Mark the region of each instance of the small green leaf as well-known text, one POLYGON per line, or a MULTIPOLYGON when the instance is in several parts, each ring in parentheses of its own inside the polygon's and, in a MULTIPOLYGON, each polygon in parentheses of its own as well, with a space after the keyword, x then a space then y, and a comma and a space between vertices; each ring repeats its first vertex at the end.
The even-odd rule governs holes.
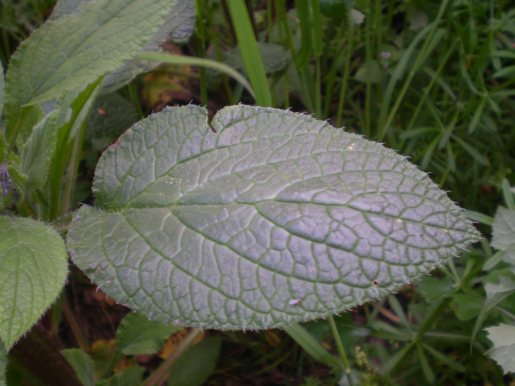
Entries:
POLYGON ((61 350, 61 353, 72 367, 77 377, 84 386, 95 386, 94 366, 93 361, 89 355, 85 352, 80 349, 74 348, 69 349, 61 350))
POLYGON ((27 218, 0 216, 0 338, 8 349, 33 325, 56 298, 64 285, 67 273, 67 253, 63 240, 53 229, 46 225, 27 218))
POLYGON ((452 135, 452 137, 465 151, 469 153, 469 155, 473 157, 480 165, 487 166, 489 165, 489 160, 476 149, 476 148, 459 137, 458 136, 452 135))
POLYGON ((424 352, 424 349, 422 344, 417 344, 416 346, 419 359, 425 379, 430 384, 434 383, 435 379, 435 375, 433 370, 430 365, 424 352))
POLYGON ((216 114, 209 127, 205 108, 190 106, 169 108, 138 123, 105 152, 97 165, 94 186, 96 208, 84 206, 77 212, 68 235, 68 244, 73 261, 110 296, 153 320, 195 327, 225 329, 265 329, 318 318, 340 312, 385 295, 422 276, 478 239, 478 233, 457 206, 423 173, 401 156, 379 144, 348 133, 305 115, 274 109, 239 105, 225 108, 216 114))
POLYGON ((475 318, 480 312, 484 301, 483 297, 476 292, 471 292, 469 293, 463 293, 455 294, 452 299, 451 306, 457 318, 462 321, 466 321, 475 318))
POLYGON ((501 252, 500 251, 502 261, 513 266, 515 266, 515 244, 505 251, 501 252))
POLYGON ((493 233, 491 245, 495 248, 504 251, 515 249, 515 209, 509 209, 500 206, 497 210, 492 228, 493 229, 493 233))
POLYGON ((440 300, 447 296, 451 293, 453 287, 453 283, 451 279, 447 277, 440 278, 436 277, 427 277, 422 280, 417 286, 418 292, 422 294, 422 295, 428 303, 432 303, 440 300))
POLYGON ((171 335, 183 329, 179 326, 167 325, 157 321, 152 321, 139 314, 131 313, 126 316, 122 321, 117 331, 116 337, 117 345, 117 351, 125 355, 134 355, 153 354, 160 350, 166 339, 171 335))
POLYGON ((145 369, 141 367, 129 367, 117 373, 111 377, 107 379, 101 381, 96 384, 96 386, 137 386, 141 385, 145 369))
POLYGON ((493 75, 494 78, 513 78, 511 77, 515 76, 515 65, 510 65, 512 66, 507 66, 495 72, 493 75))
POLYGON ((431 354, 437 359, 448 366, 452 369, 459 372, 466 372, 466 368, 460 363, 451 358, 447 355, 435 349, 428 344, 423 344, 424 349, 426 350, 431 354))
MULTIPOLYGON (((286 50, 278 44, 271 43, 259 42, 258 47, 262 57, 265 73, 269 74, 283 70, 287 66, 291 59, 289 51, 286 50)), ((240 49, 237 47, 224 53, 224 61, 230 66, 238 70, 245 70, 243 59, 241 55, 240 49)))
POLYGON ((475 338, 488 314, 490 310, 502 301, 515 292, 515 275, 509 272, 501 272, 499 276, 494 276, 494 281, 487 281, 484 285, 486 295, 486 299, 478 316, 475 323, 472 334, 471 344, 473 343, 475 338))
POLYGON ((388 374, 394 370, 403 360, 411 351, 414 347, 414 343, 409 343, 404 346, 404 347, 397 351, 397 353, 389 358, 383 366, 381 370, 380 371, 381 374, 388 374))
POLYGON ((216 337, 209 337, 201 342, 191 347, 185 352, 175 361, 170 370, 170 375, 168 382, 168 386, 199 386, 204 385, 207 380, 213 372, 216 366, 216 363, 220 354, 221 346, 221 338, 216 337))
POLYGON ((515 290, 515 275, 507 273, 502 273, 499 277, 495 278, 495 281, 487 281, 484 285, 487 297, 486 305, 490 308, 497 304, 506 297, 513 293, 515 290))
POLYGON ((515 373, 515 326, 504 324, 500 324, 502 325, 487 328, 484 330, 488 332, 488 338, 493 342, 493 347, 486 353, 501 366, 505 374, 510 373, 515 373))
POLYGON ((377 83, 381 80, 382 74, 382 70, 376 60, 372 60, 367 62, 366 62, 358 69, 356 73, 355 78, 360 81, 366 83, 366 82, 377 83))
POLYGON ((90 113, 88 123, 88 130, 85 143, 89 144, 92 151, 85 152, 85 156, 91 166, 95 165, 98 159, 97 152, 105 149, 122 133, 131 126, 139 119, 135 108, 133 104, 122 97, 117 93, 112 93, 98 97, 90 113))
POLYGON ((509 181, 505 178, 504 177, 501 185, 502 187, 503 198, 506 205, 509 209, 515 210, 515 186, 511 187, 509 181))

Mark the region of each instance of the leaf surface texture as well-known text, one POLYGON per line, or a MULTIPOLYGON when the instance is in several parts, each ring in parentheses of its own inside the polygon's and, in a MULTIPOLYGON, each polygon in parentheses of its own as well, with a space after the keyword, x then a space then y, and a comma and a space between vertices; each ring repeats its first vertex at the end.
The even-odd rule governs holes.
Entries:
POLYGON ((478 233, 456 205, 423 173, 403 157, 377 143, 366 140, 308 116, 281 110, 240 105, 225 108, 216 114, 209 127, 205 109, 191 106, 169 108, 138 123, 105 152, 97 166, 94 188, 96 208, 83 206, 76 215, 68 236, 68 245, 74 262, 114 299, 153 319, 189 326, 223 329, 264 329, 317 318, 340 312, 396 290, 439 265, 478 238, 478 233))

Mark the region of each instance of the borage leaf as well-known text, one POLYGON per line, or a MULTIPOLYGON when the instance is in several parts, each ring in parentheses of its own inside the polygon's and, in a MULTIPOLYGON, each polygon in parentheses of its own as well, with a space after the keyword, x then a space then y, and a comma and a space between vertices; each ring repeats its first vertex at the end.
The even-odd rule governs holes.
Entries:
POLYGON ((56 298, 64 285, 67 274, 67 255, 64 242, 59 235, 51 227, 27 218, 0 216, 0 339, 8 350, 36 322, 56 298))
POLYGON ((457 206, 423 173, 401 156, 377 143, 368 141, 305 115, 274 109, 239 105, 225 108, 217 113, 211 123, 216 133, 207 124, 207 113, 203 108, 192 106, 169 108, 138 123, 105 152, 98 164, 94 185, 97 208, 84 206, 77 212, 68 236, 68 245, 74 262, 111 297, 148 317, 189 326, 223 329, 258 329, 283 326, 292 322, 309 320, 340 312, 391 292, 426 273, 478 239, 478 233, 457 206))
POLYGON ((80 90, 86 85, 93 82, 101 76, 119 67, 141 49, 158 28, 170 7, 174 4, 176 0, 98 0, 83 4, 76 12, 47 22, 22 43, 12 58, 6 81, 6 112, 8 120, 8 130, 17 131, 23 105, 39 103, 61 97, 65 93, 80 90))

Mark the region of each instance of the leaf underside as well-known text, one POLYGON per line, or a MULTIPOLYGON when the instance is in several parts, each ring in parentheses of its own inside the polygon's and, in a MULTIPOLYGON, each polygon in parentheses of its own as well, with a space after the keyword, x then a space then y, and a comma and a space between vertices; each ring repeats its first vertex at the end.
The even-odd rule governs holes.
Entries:
POLYGON ((73 261, 111 297, 152 319, 189 326, 220 329, 265 329, 318 318, 343 311, 396 290, 427 272, 478 239, 478 233, 456 205, 423 173, 401 156, 379 144, 348 133, 305 115, 274 109, 239 105, 225 108, 216 114, 209 128, 206 109, 190 106, 169 108, 138 123, 105 152, 98 164, 94 185, 96 208, 84 206, 76 214, 67 240, 73 261))

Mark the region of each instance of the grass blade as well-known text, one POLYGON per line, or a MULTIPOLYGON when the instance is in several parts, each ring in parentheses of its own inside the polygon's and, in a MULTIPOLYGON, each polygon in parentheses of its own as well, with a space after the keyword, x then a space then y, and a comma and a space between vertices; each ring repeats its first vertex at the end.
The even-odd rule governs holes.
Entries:
POLYGON ((142 52, 137 55, 137 59, 166 63, 174 65, 188 65, 199 66, 216 70, 224 73, 230 76, 244 86, 251 95, 258 100, 254 93, 253 89, 247 80, 238 72, 232 68, 222 63, 213 60, 188 56, 176 55, 162 53, 142 52))
POLYGON ((262 59, 252 27, 247 9, 243 0, 232 0, 227 2, 231 17, 237 37, 239 47, 245 67, 248 76, 255 92, 255 99, 258 105, 265 106, 272 106, 272 98, 270 93, 262 59))
POLYGON ((310 355, 316 360, 327 365, 331 367, 340 366, 338 360, 322 347, 319 342, 310 335, 303 327, 298 324, 292 324, 292 325, 285 327, 284 331, 296 342, 310 355))

